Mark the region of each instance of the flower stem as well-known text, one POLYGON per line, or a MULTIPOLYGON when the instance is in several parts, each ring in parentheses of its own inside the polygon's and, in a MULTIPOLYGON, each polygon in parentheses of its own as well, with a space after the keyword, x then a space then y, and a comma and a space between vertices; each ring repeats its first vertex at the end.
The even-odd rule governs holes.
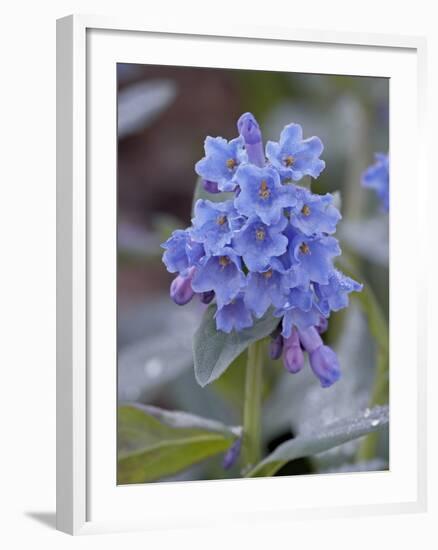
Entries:
POLYGON ((263 356, 263 343, 260 339, 249 346, 247 358, 245 388, 243 418, 243 447, 242 451, 243 469, 245 471, 259 462, 261 453, 261 409, 263 364, 262 360, 263 356))

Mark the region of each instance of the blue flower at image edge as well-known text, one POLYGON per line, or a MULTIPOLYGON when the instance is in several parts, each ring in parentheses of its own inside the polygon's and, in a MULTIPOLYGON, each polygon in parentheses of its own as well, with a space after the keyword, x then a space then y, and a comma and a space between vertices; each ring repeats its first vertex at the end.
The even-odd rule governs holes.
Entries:
POLYGON ((374 190, 381 204, 382 209, 387 213, 389 210, 389 155, 379 153, 375 153, 375 163, 367 168, 362 175, 362 185, 366 188, 374 190))

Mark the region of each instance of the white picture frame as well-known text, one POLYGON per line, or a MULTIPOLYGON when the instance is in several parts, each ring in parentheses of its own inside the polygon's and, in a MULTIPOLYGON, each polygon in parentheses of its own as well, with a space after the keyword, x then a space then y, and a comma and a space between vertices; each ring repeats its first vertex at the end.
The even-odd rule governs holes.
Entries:
POLYGON ((426 304, 426 285, 417 260, 403 267, 399 243, 412 244, 413 254, 420 260, 425 254, 422 238, 426 195, 423 155, 425 103, 425 42, 423 38, 267 28, 178 28, 178 24, 152 28, 142 22, 91 16, 70 16, 57 21, 57 457, 57 528, 68 533, 79 534, 122 530, 214 525, 214 514, 206 514, 198 503, 208 500, 213 512, 234 501, 223 513, 222 521, 235 522, 267 521, 337 515, 375 514, 426 510, 426 364, 423 326, 417 313, 426 304), (279 53, 276 70, 314 71, 391 77, 391 177, 400 182, 400 193, 391 204, 391 365, 398 364, 398 369, 391 368, 391 455, 394 459, 389 472, 291 478, 206 482, 117 487, 115 483, 115 325, 115 195, 115 124, 115 62, 131 62, 255 68, 268 68, 265 53, 275 48, 279 51, 293 48, 301 54, 291 67, 286 62, 287 56, 279 53), (409 151, 398 135, 398 128, 415 135, 416 151, 409 175, 400 170, 400 161, 409 151), (401 305, 397 299, 406 280, 416 280, 416 290, 401 305), (402 446, 402 427, 414 434, 417 445, 409 449, 402 446), (96 285, 102 269, 110 270, 107 283, 96 285), (293 485, 293 499, 283 499, 285 484, 293 485), (418 193, 413 200, 407 189, 415 179, 418 193), (401 322, 402 315, 411 315, 410 332, 401 322), (410 233, 402 220, 410 212, 410 233), (146 516, 144 509, 153 498, 154 505, 146 516), (402 350, 392 345, 396 340, 405 342, 402 350), (161 58, 154 45, 161 43, 161 58), (104 317, 98 316, 105 300, 104 317), (107 181, 107 188, 93 183, 107 181), (325 51, 322 69, 321 50, 325 51))

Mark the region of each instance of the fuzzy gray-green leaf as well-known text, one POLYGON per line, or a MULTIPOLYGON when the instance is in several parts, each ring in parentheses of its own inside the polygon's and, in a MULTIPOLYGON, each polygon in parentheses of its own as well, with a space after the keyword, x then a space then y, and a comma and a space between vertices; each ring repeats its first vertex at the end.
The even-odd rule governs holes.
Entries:
POLYGON ((317 433, 301 434, 279 446, 248 473, 246 477, 257 477, 272 476, 283 466, 288 462, 298 458, 311 456, 328 450, 347 442, 384 428, 389 422, 389 411, 388 406, 377 406, 356 416, 339 420, 325 427, 322 431, 317 433))
POLYGON ((279 322, 278 318, 273 317, 272 312, 268 311, 261 319, 255 321, 252 327, 238 332, 233 331, 229 334, 217 330, 214 316, 216 309, 216 305, 210 305, 205 312, 200 325, 194 336, 193 347, 194 364, 196 380, 202 387, 217 379, 228 367, 251 343, 267 336, 275 329, 279 322))

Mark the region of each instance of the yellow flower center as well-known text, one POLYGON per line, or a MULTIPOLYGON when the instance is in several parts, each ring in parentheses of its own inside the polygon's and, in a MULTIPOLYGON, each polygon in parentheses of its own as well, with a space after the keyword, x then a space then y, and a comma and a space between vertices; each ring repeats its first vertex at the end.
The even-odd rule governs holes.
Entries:
POLYGON ((270 190, 267 184, 266 180, 262 180, 260 187, 259 194, 259 195, 262 199, 266 199, 270 197, 270 190))
POLYGON ((220 215, 217 219, 217 224, 220 225, 224 225, 226 223, 227 219, 228 218, 224 215, 220 215))
POLYGON ((265 230, 262 228, 258 228, 255 233, 256 233, 256 239, 259 240, 264 240, 265 238, 265 230))
POLYGON ((308 205, 304 205, 302 208, 301 213, 305 216, 309 216, 311 212, 311 211, 308 205))
POLYGON ((271 278, 273 273, 272 269, 269 269, 269 270, 263 273, 263 274, 266 279, 270 279, 271 278))
POLYGON ((219 259, 219 263, 222 267, 226 267, 230 262, 230 261, 229 257, 225 256, 220 256, 219 259))
POLYGON ((233 170, 237 164, 236 160, 232 158, 226 161, 226 165, 228 169, 233 170))
POLYGON ((307 254, 311 251, 306 243, 302 243, 299 248, 302 253, 305 254, 307 254))
POLYGON ((293 157, 294 156, 289 155, 284 159, 284 163, 286 167, 288 167, 292 166, 295 160, 293 157))

